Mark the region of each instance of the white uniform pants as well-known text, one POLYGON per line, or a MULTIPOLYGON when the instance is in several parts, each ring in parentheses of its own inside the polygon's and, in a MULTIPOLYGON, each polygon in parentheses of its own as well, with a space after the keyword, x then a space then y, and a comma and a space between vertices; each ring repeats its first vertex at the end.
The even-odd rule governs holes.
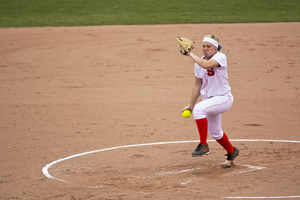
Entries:
POLYGON ((233 101, 233 96, 231 95, 226 95, 224 96, 217 96, 209 98, 202 96, 202 101, 195 105, 194 109, 193 110, 193 115, 195 120, 205 118, 207 118, 208 124, 208 131, 211 137, 217 140, 221 139, 223 136, 223 131, 221 127, 221 114, 226 112, 227 111, 231 108, 233 101))

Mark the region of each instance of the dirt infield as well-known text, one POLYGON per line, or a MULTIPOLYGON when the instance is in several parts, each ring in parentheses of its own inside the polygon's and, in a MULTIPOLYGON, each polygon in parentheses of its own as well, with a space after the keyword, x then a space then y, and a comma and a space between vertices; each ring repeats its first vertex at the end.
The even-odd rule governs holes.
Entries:
POLYGON ((223 199, 249 197, 265 197, 300 198, 300 134, 300 68, 300 23, 270 23, 266 24, 207 24, 128 26, 60 27, 26 28, 0 28, 0 130, 1 134, 0 173, 0 199, 223 199), (181 115, 181 109, 188 103, 194 81, 193 62, 178 52, 176 36, 184 36, 192 39, 196 42, 194 52, 202 56, 201 43, 203 34, 212 33, 219 35, 224 50, 229 49, 228 60, 229 80, 235 100, 232 108, 222 116, 222 127, 234 145, 240 149, 240 155, 235 162, 235 166, 229 169, 222 169, 220 163, 225 161, 225 151, 209 137, 210 155, 200 158, 191 158, 191 153, 197 145, 198 135, 193 118, 184 119, 181 115), (89 153, 58 162, 50 166, 47 171, 53 178, 47 178, 42 170, 47 164, 85 152, 89 153), (166 143, 171 141, 184 141, 182 142, 166 143), (259 141, 251 139, 265 139, 259 141))

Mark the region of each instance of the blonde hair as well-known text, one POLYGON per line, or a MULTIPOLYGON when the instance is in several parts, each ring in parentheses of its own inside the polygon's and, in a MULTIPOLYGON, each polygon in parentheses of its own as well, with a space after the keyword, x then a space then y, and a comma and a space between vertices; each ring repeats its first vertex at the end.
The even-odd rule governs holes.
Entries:
POLYGON ((208 37, 213 39, 219 43, 217 44, 220 44, 219 37, 213 34, 208 34, 204 36, 207 37, 208 37))
MULTIPOLYGON (((208 37, 213 39, 218 42, 218 43, 221 47, 220 41, 218 36, 213 34, 208 34, 204 36, 207 37, 208 37)), ((229 49, 228 48, 225 54, 226 56, 229 52, 229 49)), ((220 50, 217 50, 221 52, 221 48, 220 50)))

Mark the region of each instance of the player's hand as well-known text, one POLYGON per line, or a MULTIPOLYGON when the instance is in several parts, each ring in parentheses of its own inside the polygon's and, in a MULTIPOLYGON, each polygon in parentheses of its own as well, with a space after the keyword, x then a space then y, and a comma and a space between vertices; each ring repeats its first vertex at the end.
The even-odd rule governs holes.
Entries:
POLYGON ((189 106, 187 106, 182 109, 182 113, 184 110, 190 110, 192 113, 193 108, 192 107, 188 105, 189 106))

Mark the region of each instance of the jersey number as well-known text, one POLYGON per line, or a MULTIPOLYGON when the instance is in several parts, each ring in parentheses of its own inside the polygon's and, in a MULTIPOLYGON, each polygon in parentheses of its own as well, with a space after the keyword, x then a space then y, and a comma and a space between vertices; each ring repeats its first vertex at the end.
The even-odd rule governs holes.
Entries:
POLYGON ((210 76, 214 76, 215 74, 214 70, 211 68, 212 69, 207 69, 207 75, 210 76))

